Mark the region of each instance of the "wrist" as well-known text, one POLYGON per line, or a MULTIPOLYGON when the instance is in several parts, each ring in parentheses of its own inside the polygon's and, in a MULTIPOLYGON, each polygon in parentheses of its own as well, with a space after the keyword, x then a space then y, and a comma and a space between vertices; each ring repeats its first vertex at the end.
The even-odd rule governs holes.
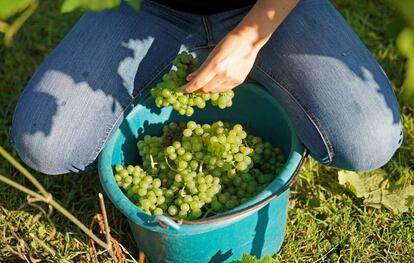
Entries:
POLYGON ((245 45, 249 45, 252 49, 253 50, 258 52, 262 46, 266 43, 270 36, 262 35, 257 25, 252 25, 240 24, 230 32, 229 36, 235 36, 240 39, 242 39, 245 45))

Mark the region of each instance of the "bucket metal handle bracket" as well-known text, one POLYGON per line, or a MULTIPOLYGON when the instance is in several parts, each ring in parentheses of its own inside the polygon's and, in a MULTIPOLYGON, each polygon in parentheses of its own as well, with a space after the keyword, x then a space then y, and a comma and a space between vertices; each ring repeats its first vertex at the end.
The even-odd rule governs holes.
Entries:
POLYGON ((168 217, 161 215, 153 217, 151 217, 148 221, 148 223, 155 223, 160 225, 160 227, 165 228, 172 228, 176 230, 179 230, 181 226, 181 224, 176 222, 172 219, 168 217))

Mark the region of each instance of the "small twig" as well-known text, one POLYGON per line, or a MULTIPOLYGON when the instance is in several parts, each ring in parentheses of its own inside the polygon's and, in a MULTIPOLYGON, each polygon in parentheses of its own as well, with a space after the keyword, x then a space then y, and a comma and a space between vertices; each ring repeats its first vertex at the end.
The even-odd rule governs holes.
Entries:
POLYGON ((114 254, 111 239, 110 230, 108 222, 106 210, 102 193, 98 193, 100 204, 104 222, 105 228, 105 234, 107 243, 108 251, 112 258, 113 258, 114 262, 117 262, 117 259, 114 254))
POLYGON ((0 32, 5 33, 6 31, 9 26, 9 24, 5 22, 0 20, 0 32))
MULTIPOLYGON (((57 256, 57 252, 52 248, 45 243, 45 242, 41 240, 35 235, 33 233, 29 233, 29 236, 35 240, 35 241, 39 243, 40 247, 41 246, 54 257, 56 257, 57 256)), ((68 261, 64 259, 60 259, 62 260, 62 262, 68 263, 68 261)))
MULTIPOLYGON (((91 239, 90 238, 88 244, 89 242, 88 250, 91 257, 91 262, 94 263, 99 263, 97 256, 97 253, 94 241, 91 239)), ((92 231, 94 225, 97 220, 97 215, 95 215, 92 220, 89 229, 92 231)))
POLYGON ((41 200, 36 198, 33 198, 29 195, 27 195, 27 204, 40 210, 45 216, 49 216, 48 213, 39 205, 35 203, 43 200, 41 200))
POLYGON ((5 35, 4 42, 6 46, 10 46, 12 44, 14 36, 16 33, 35 11, 38 7, 39 3, 38 0, 33 0, 30 4, 28 8, 15 20, 12 24, 8 26, 5 32, 5 35))
MULTIPOLYGON (((54 199, 51 193, 47 192, 45 189, 30 172, 26 169, 16 160, 0 145, 0 154, 8 161, 30 181, 42 194, 42 195, 0 174, 0 181, 9 185, 27 194, 28 196, 28 202, 36 202, 40 201, 45 203, 49 205, 49 215, 53 208, 57 210, 79 228, 94 241, 99 245, 110 252, 112 257, 116 260, 114 261, 117 262, 113 252, 113 250, 111 242, 112 238, 116 244, 120 245, 117 241, 110 236, 110 230, 107 218, 107 215, 103 200, 103 196, 104 195, 100 194, 101 206, 102 212, 104 216, 105 230, 106 237, 109 244, 107 244, 99 238, 89 229, 73 215, 62 206, 56 201, 54 199)), ((122 248, 131 258, 135 262, 135 260, 127 250, 123 246, 122 248)))
POLYGON ((138 263, 134 258, 123 245, 119 243, 119 245, 124 253, 126 253, 134 263, 138 263))
MULTIPOLYGON (((5 237, 7 229, 8 230, 10 231, 12 236, 22 245, 24 251, 27 251, 28 246, 24 239, 18 236, 18 233, 17 235, 12 227, 6 224, 3 229, 3 237, 5 237)), ((12 253, 20 258, 20 259, 28 261, 26 255, 22 252, 15 251, 10 245, 6 243, 7 247, 12 253)), ((7 239, 5 238, 4 238, 5 240, 7 239)), ((17 249, 20 250, 20 248, 17 249)))
POLYGON ((0 147, 0 155, 1 155, 9 162, 21 173, 38 189, 43 196, 47 196, 49 194, 46 190, 34 176, 24 167, 16 160, 1 146, 0 147))
POLYGON ((15 182, 8 178, 0 174, 0 181, 5 183, 19 190, 40 200, 46 203, 51 205, 77 226, 86 234, 90 237, 101 246, 107 250, 107 244, 100 239, 94 234, 82 223, 74 216, 68 211, 53 199, 52 194, 48 193, 46 198, 20 184, 15 182))
POLYGON ((19 184, 8 178, 0 174, 0 181, 1 181, 17 189, 18 190, 23 192, 38 199, 43 200, 44 198, 43 196, 29 189, 24 186, 19 184))
POLYGON ((74 216, 58 203, 56 201, 52 200, 51 203, 51 205, 66 217, 76 225, 86 234, 90 237, 102 247, 106 249, 107 249, 107 246, 105 242, 104 242, 100 239, 94 234, 82 223, 74 216))
POLYGON ((203 219, 207 217, 212 211, 213 213, 213 209, 210 209, 206 211, 202 218, 203 219))

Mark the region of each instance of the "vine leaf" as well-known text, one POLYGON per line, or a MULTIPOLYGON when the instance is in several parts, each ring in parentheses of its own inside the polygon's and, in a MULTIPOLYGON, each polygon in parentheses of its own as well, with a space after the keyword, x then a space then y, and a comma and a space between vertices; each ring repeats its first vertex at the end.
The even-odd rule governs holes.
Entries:
POLYGON ((138 10, 140 6, 141 0, 125 0, 125 2, 127 2, 130 6, 136 10, 138 10))
POLYGON ((6 20, 12 16, 24 10, 31 4, 32 0, 0 0, 0 20, 6 20))
MULTIPOLYGON (((66 13, 71 12, 77 9, 86 10, 97 11, 101 11, 107 9, 113 8, 119 6, 121 2, 121 0, 65 0, 62 5, 61 7, 61 11, 62 13, 66 13)), ((128 4, 136 10, 138 9, 141 1, 139 0, 125 0, 128 4)))
POLYGON ((390 182, 387 178, 387 175, 384 170, 379 169, 372 172, 360 173, 348 171, 342 171, 338 172, 339 183, 347 188, 360 198, 364 198, 364 204, 371 207, 378 208, 383 206, 390 210, 396 214, 408 212, 410 208, 414 208, 414 185, 408 184, 402 187, 398 187, 395 183, 390 182))
POLYGON ((74 11, 76 9, 88 10, 95 11, 101 11, 105 9, 113 8, 119 5, 121 1, 122 0, 65 0, 62 5, 61 7, 61 11, 62 13, 66 13, 74 11))

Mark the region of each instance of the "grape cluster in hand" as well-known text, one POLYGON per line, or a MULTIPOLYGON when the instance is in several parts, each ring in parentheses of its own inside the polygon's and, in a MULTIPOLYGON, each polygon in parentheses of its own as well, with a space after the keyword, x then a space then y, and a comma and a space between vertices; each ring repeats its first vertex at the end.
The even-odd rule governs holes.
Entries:
POLYGON ((115 166, 116 173, 115 178, 118 185, 126 191, 126 195, 143 210, 149 214, 156 215, 166 215, 191 220, 224 212, 242 204, 262 191, 274 178, 283 165, 284 157, 280 149, 272 147, 271 143, 265 142, 259 137, 248 134, 239 123, 234 125, 219 121, 212 124, 198 124, 192 120, 186 123, 171 123, 163 128, 163 133, 160 137, 147 135, 137 143, 139 153, 142 159, 142 165, 124 167, 120 165, 115 166))
POLYGON ((165 74, 164 74, 162 82, 158 83, 155 87, 151 89, 151 94, 155 99, 156 106, 160 108, 172 105, 173 109, 177 111, 181 115, 191 116, 194 112, 194 106, 200 109, 205 108, 206 102, 210 100, 212 105, 216 106, 222 109, 232 106, 232 100, 234 96, 234 92, 231 90, 221 93, 201 93, 197 92, 191 93, 184 93, 180 91, 180 87, 186 83, 186 76, 193 70, 197 63, 197 60, 192 55, 187 52, 183 51, 174 59, 173 64, 176 68, 165 74))

